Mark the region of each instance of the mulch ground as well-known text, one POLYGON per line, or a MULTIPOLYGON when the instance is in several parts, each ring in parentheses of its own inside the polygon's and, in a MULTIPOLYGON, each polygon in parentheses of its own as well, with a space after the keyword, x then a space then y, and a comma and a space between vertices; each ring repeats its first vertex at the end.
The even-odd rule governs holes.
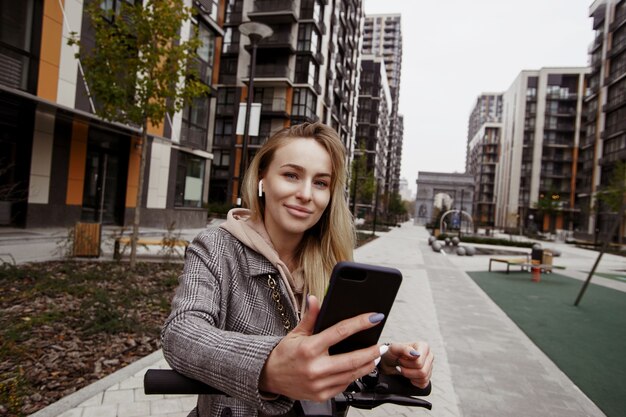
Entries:
POLYGON ((0 266, 0 416, 27 416, 161 348, 160 347, 160 330, 170 311, 170 304, 182 267, 181 263, 138 263, 133 272, 126 263, 60 261, 15 266, 4 264, 0 266))

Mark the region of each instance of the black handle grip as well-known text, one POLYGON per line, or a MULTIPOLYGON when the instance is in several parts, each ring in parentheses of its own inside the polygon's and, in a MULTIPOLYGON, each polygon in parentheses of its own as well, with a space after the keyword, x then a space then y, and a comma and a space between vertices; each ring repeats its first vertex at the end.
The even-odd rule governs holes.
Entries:
POLYGON ((223 395, 222 392, 212 387, 201 382, 185 376, 171 369, 148 369, 144 377, 144 391, 146 395, 157 394, 204 394, 223 395))

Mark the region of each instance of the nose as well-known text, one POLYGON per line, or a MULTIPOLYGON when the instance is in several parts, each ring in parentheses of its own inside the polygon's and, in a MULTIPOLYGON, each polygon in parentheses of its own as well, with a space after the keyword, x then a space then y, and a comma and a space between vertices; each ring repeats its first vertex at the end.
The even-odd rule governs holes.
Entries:
POLYGON ((304 181, 299 188, 297 195, 297 198, 304 201, 310 201, 312 198, 312 183, 308 181, 304 181))

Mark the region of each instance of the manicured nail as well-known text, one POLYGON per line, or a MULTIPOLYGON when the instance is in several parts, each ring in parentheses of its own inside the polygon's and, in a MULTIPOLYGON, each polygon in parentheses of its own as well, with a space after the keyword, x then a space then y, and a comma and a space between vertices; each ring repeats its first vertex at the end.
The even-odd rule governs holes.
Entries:
POLYGON ((382 321, 385 317, 385 315, 381 313, 378 313, 374 314, 369 317, 369 321, 372 323, 378 323, 382 321))
POLYGON ((421 356, 421 353, 414 350, 411 350, 410 353, 411 356, 417 357, 421 356))
POLYGON ((396 366, 395 368, 397 371, 397 372, 401 374, 402 373, 401 368, 400 366, 396 366))
POLYGON ((381 357, 377 357, 379 358, 375 359, 375 366, 379 366, 378 365, 381 359, 381 357))
POLYGON ((385 354, 388 350, 389 348, 390 347, 386 345, 382 345, 379 347, 379 351, 381 356, 385 354))

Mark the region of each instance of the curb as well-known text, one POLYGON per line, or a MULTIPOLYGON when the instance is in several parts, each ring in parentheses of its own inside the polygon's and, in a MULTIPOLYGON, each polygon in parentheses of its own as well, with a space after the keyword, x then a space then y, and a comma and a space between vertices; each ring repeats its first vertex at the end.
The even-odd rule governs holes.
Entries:
POLYGON ((162 349, 160 349, 101 379, 65 397, 30 415, 30 417, 55 417, 77 406, 101 392, 118 383, 127 379, 143 369, 163 359, 162 349))

